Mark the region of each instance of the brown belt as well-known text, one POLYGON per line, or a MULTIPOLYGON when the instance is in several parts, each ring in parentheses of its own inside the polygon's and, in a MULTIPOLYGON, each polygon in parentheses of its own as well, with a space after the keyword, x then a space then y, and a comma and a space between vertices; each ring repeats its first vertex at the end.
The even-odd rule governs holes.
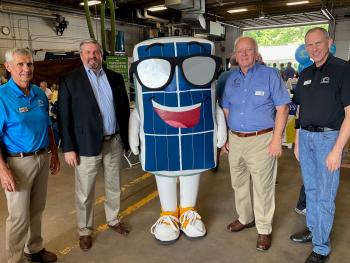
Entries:
POLYGON ((103 141, 109 141, 113 138, 118 134, 119 134, 119 131, 116 132, 116 133, 109 135, 103 136, 103 141))
POLYGON ((230 132, 238 136, 239 137, 248 137, 261 135, 269 132, 273 131, 273 128, 267 128, 269 129, 264 129, 259 131, 246 133, 242 132, 238 132, 230 130, 232 131, 230 132))
POLYGON ((7 153, 7 157, 21 157, 21 158, 30 156, 42 154, 42 153, 47 152, 47 148, 43 148, 38 150, 34 152, 23 153, 25 152, 17 153, 7 153))

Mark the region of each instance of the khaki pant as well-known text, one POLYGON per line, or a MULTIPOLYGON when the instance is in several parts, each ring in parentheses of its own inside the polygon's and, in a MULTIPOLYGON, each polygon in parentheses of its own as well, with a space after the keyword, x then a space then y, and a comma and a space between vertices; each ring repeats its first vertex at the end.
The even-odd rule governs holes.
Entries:
POLYGON ((35 155, 22 158, 18 157, 9 157, 7 161, 16 179, 16 186, 17 188, 15 192, 9 192, 5 191, 9 216, 6 221, 6 245, 7 259, 8 263, 26 262, 23 257, 23 251, 30 254, 40 251, 43 247, 43 240, 41 234, 42 215, 46 202, 49 163, 48 154, 43 152, 43 154, 35 155))
POLYGON ((119 222, 118 216, 120 207, 120 178, 121 158, 123 153, 123 149, 120 136, 118 135, 108 141, 104 141, 102 152, 100 155, 90 157, 80 156, 80 163, 75 170, 75 187, 76 201, 77 219, 78 231, 80 236, 87 235, 91 235, 93 228, 93 208, 95 201, 95 184, 98 171, 102 168, 104 176, 105 194, 105 200, 104 204, 106 219, 108 225, 114 225, 119 222))
POLYGON ((257 136, 245 137, 239 137, 230 132, 229 137, 229 160, 232 186, 235 193, 235 203, 239 221, 243 224, 251 223, 255 217, 256 227, 259 234, 270 234, 272 231, 272 224, 275 207, 275 184, 277 172, 277 158, 271 158, 268 154, 268 147, 271 141, 273 133, 272 132, 257 136), (253 210, 250 185, 252 179, 253 187, 254 208, 253 210))

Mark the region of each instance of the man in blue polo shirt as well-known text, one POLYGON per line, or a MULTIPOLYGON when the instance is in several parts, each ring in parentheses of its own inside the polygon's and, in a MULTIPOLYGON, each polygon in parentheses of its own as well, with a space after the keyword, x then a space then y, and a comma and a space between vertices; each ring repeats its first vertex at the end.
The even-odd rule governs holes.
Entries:
POLYGON ((226 227, 230 232, 237 232, 256 225, 258 236, 256 250, 268 250, 271 245, 272 222, 275 208, 275 185, 277 170, 277 159, 282 153, 282 135, 287 120, 288 112, 289 95, 280 76, 274 69, 256 62, 258 51, 257 42, 251 37, 239 37, 235 43, 235 56, 240 68, 232 73, 227 80, 222 104, 230 131, 229 136, 229 142, 226 149, 232 149, 229 153, 229 158, 232 186, 235 192, 235 201, 238 218, 226 227), (253 183, 254 207, 253 209, 250 189, 250 177, 253 183))
POLYGON ((49 168, 52 174, 56 174, 59 170, 59 162, 48 114, 48 101, 45 94, 36 86, 30 83, 33 76, 33 60, 31 52, 27 49, 15 48, 6 52, 5 68, 11 73, 11 78, 7 83, 0 87, 0 140, 2 152, 0 156, 0 177, 2 187, 5 191, 9 216, 6 222, 6 243, 7 261, 12 263, 23 262, 24 256, 31 261, 42 262, 54 262, 58 259, 55 254, 44 249, 41 233, 41 220, 46 200, 48 173, 49 168), (50 164, 48 153, 49 145, 52 154, 50 164))

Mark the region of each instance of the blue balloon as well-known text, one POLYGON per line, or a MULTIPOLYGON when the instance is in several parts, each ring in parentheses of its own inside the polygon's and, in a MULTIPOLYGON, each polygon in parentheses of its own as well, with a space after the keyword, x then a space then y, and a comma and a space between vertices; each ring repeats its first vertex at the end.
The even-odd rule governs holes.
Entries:
POLYGON ((330 53, 333 55, 335 55, 336 51, 336 46, 334 42, 329 49, 330 53))
POLYGON ((311 61, 310 59, 304 64, 299 64, 298 69, 299 74, 301 72, 306 68, 312 65, 313 65, 313 61, 311 61))
POLYGON ((309 55, 305 48, 305 45, 303 44, 301 45, 296 49, 295 54, 295 58, 300 64, 304 64, 308 62, 310 59, 309 55))
POLYGON ((304 65, 303 64, 299 64, 298 67, 298 72, 301 73, 303 71, 304 67, 304 65))

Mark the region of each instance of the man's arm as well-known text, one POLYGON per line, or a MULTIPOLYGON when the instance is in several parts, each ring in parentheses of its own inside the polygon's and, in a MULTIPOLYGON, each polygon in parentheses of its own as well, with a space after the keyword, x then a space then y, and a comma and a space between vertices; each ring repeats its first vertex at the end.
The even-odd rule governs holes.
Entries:
POLYGON ((329 171, 333 172, 340 168, 342 156, 342 154, 344 147, 350 136, 350 106, 348 106, 344 108, 345 112, 345 117, 341 126, 340 130, 339 135, 333 148, 326 158, 326 165, 329 171))
POLYGON ((0 150, 0 174, 1 184, 3 189, 9 192, 13 192, 16 191, 16 185, 15 178, 13 175, 11 171, 5 162, 0 150))
POLYGON ((54 134, 52 129, 50 126, 48 129, 49 143, 49 145, 51 153, 50 168, 51 174, 55 175, 56 174, 59 172, 60 168, 60 163, 59 161, 57 149, 54 138, 54 134))
POLYGON ((58 101, 59 103, 59 108, 58 121, 61 133, 61 137, 62 143, 61 143, 64 154, 65 161, 68 165, 73 167, 78 165, 78 158, 73 146, 73 139, 71 136, 72 130, 71 126, 72 118, 71 105, 71 101, 70 94, 68 90, 68 86, 65 78, 62 78, 60 82, 59 97, 58 101))
POLYGON ((280 106, 276 106, 276 110, 275 125, 271 142, 268 148, 269 155, 272 157, 280 157, 282 153, 282 138, 283 132, 285 128, 288 116, 289 110, 289 109, 288 105, 282 105, 280 106))

